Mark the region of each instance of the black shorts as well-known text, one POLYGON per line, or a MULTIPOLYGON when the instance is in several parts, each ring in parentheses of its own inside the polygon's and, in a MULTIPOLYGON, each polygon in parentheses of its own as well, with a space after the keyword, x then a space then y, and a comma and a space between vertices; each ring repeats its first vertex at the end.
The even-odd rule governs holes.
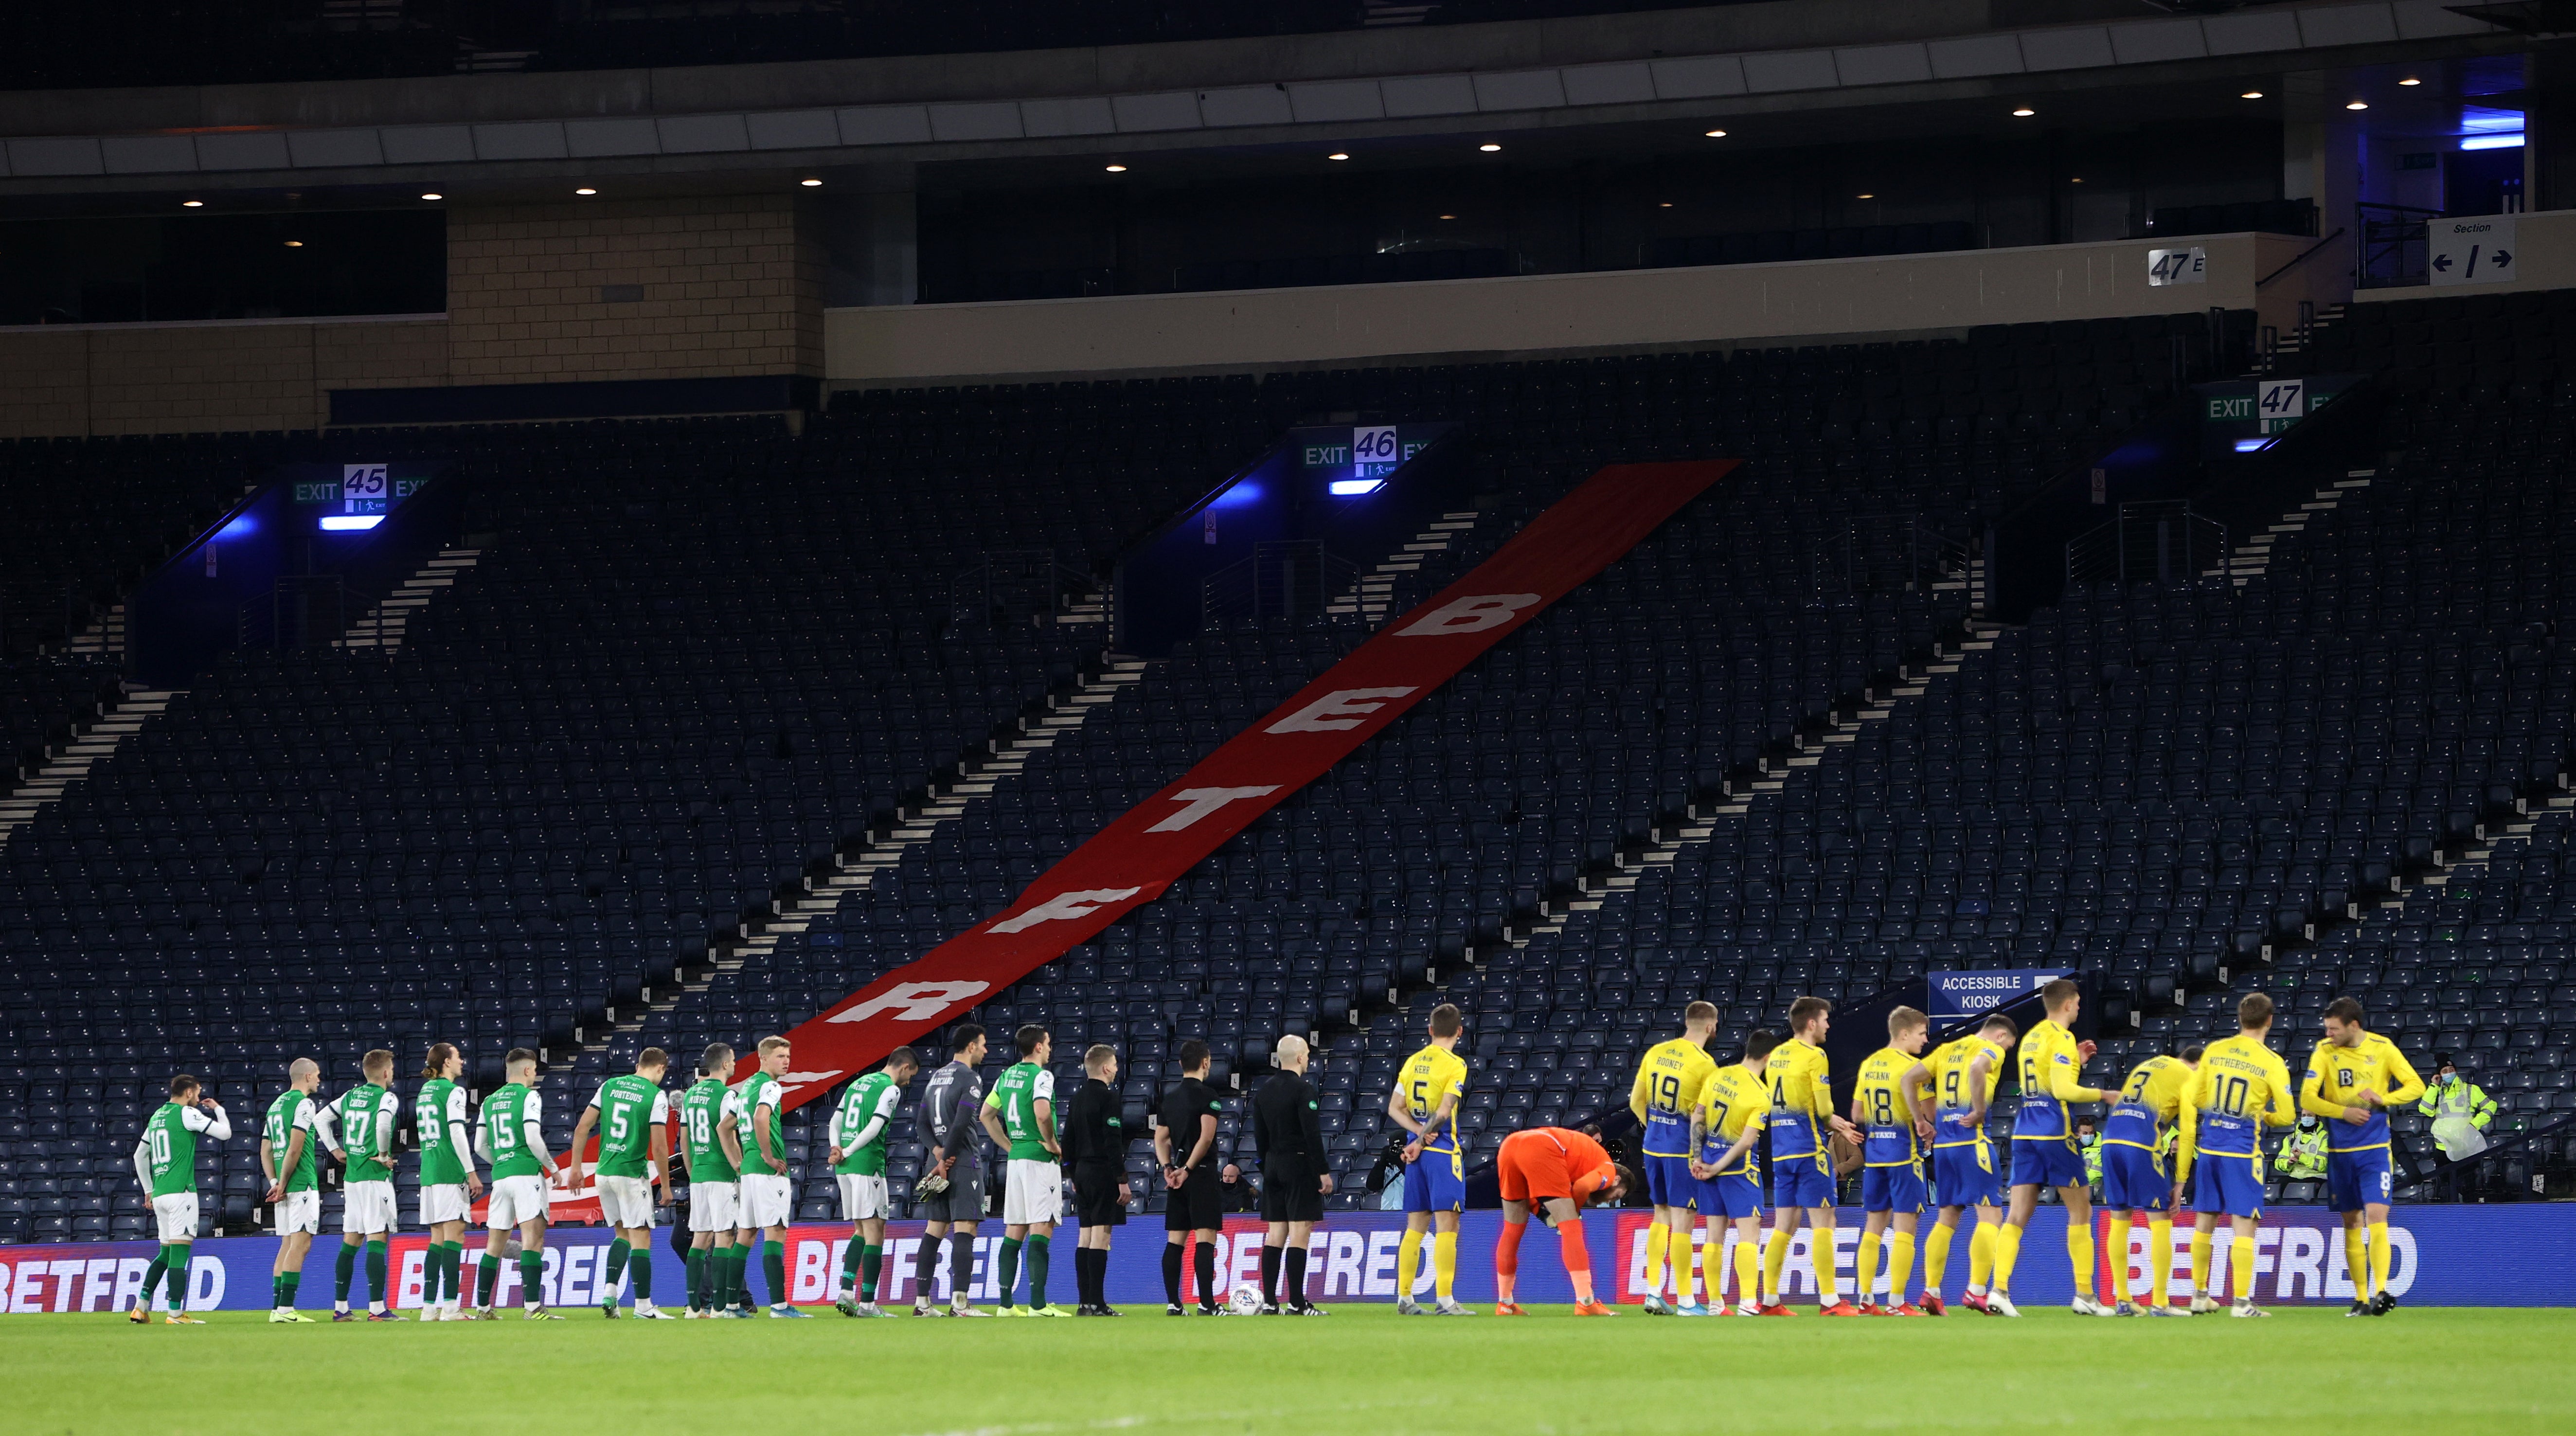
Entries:
POLYGON ((1120 1167, 1077 1165, 1073 1170, 1077 1224, 1081 1228, 1122 1226, 1125 1222, 1127 1189, 1125 1174, 1120 1167))
POLYGON ((1318 1175, 1301 1167, 1289 1167, 1277 1169, 1264 1168, 1260 1200, 1260 1215, 1266 1223, 1308 1223, 1321 1221, 1323 1214, 1323 1198, 1318 1175))
POLYGON ((1166 1232, 1182 1232, 1198 1230, 1222 1230, 1223 1187, 1220 1168, 1211 1164, 1191 1172, 1180 1189, 1166 1192, 1166 1232))

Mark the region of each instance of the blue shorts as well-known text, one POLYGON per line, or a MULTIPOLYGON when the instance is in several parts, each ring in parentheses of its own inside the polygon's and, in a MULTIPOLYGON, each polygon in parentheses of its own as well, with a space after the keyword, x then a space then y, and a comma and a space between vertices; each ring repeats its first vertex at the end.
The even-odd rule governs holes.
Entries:
POLYGON ((1926 1184, 1918 1162, 1900 1165, 1865 1167, 1862 1180, 1862 1207, 1867 1212, 1917 1213, 1925 1209, 1927 1198, 1926 1184))
POLYGON ((2391 1204, 2393 1182, 2390 1152, 2386 1147, 2365 1150, 2329 1153, 2327 1179, 2329 1209, 2339 1213, 2360 1211, 2370 1204, 2391 1204))
POLYGON ((2003 1196, 1999 1173, 1993 1163, 1991 1142, 1981 1139, 1974 1143, 1940 1147, 1933 1150, 1935 1201, 1942 1208, 1999 1205, 2003 1196))
POLYGON ((2139 1146, 2105 1143, 2102 1149, 2103 1194, 2101 1203, 2106 1210, 2164 1212, 2171 1209, 2172 1177, 2155 1153, 2139 1146))
POLYGON ((1784 1209, 1803 1209, 1832 1206, 1835 1202, 1836 1189, 1827 1155, 1819 1152, 1775 1160, 1772 1182, 1773 1206, 1784 1209))
POLYGON ((1458 1153, 1425 1150, 1405 1169, 1403 1210, 1407 1212, 1457 1212, 1464 1209, 1464 1188, 1462 1159, 1458 1153))
POLYGON ((2192 1208, 2195 1214, 2206 1213, 2258 1219, 2263 1211, 2264 1189, 2255 1169, 2256 1158, 2249 1155, 2201 1154, 2195 1163, 2192 1208))
POLYGON ((1664 1207, 1688 1207, 1697 1194, 1698 1183, 1689 1170, 1688 1156, 1650 1154, 1642 1157, 1649 1204, 1664 1207))
POLYGON ((2037 1185, 2060 1188, 2087 1186, 2082 1156, 2071 1139, 2063 1137, 2017 1139, 2012 1140, 2013 1157, 2010 1186, 2037 1185))
POLYGON ((1700 1215, 1713 1224, 1744 1217, 1759 1217, 1763 1210, 1761 1185, 1748 1166, 1746 1171, 1721 1175, 1712 1180, 1698 1183, 1696 1199, 1700 1215))

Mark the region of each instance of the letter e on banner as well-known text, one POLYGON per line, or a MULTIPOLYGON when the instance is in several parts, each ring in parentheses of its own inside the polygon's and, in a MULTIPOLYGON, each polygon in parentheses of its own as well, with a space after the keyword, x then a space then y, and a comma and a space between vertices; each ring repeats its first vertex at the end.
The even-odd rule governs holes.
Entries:
POLYGON ((1430 636, 1479 632, 1509 622, 1517 612, 1540 604, 1543 596, 1533 593, 1465 596, 1446 604, 1395 632, 1397 636, 1430 636))
POLYGON ((1363 688, 1334 691, 1266 729, 1270 733, 1347 731, 1356 727, 1390 700, 1411 694, 1416 689, 1407 687, 1363 688))

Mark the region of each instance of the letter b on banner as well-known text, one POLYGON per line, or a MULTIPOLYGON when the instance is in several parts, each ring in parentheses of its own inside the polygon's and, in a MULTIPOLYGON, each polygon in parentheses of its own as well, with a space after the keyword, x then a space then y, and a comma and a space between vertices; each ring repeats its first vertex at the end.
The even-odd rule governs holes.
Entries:
POLYGON ((1397 636, 1429 636, 1473 633, 1493 628, 1508 622, 1518 611, 1540 604, 1542 595, 1530 593, 1465 596, 1448 603, 1397 631, 1397 636))

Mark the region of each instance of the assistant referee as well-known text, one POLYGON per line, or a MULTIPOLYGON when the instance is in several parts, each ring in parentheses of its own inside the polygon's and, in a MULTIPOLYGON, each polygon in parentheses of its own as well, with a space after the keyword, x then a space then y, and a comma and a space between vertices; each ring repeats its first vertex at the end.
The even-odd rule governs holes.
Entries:
POLYGON ((1326 1314, 1306 1299, 1308 1242, 1334 1184, 1320 1127, 1319 1098, 1306 1074, 1310 1061, 1309 1044, 1294 1034, 1280 1037, 1273 1056, 1278 1073, 1260 1084, 1251 1099, 1254 1134, 1262 1164, 1261 1215, 1267 1224, 1262 1255, 1263 1313, 1314 1316, 1326 1314), (1278 1297, 1283 1290, 1289 1300, 1283 1306, 1278 1297))
POLYGON ((1076 1316, 1119 1316, 1105 1298, 1105 1280, 1112 1229, 1124 1224, 1126 1191, 1124 1168, 1127 1140, 1115 1085, 1118 1069, 1117 1054, 1107 1045, 1093 1045, 1084 1054, 1085 1081, 1072 1098, 1060 1136, 1074 1185, 1079 1238, 1076 1256, 1079 1295, 1076 1316))

